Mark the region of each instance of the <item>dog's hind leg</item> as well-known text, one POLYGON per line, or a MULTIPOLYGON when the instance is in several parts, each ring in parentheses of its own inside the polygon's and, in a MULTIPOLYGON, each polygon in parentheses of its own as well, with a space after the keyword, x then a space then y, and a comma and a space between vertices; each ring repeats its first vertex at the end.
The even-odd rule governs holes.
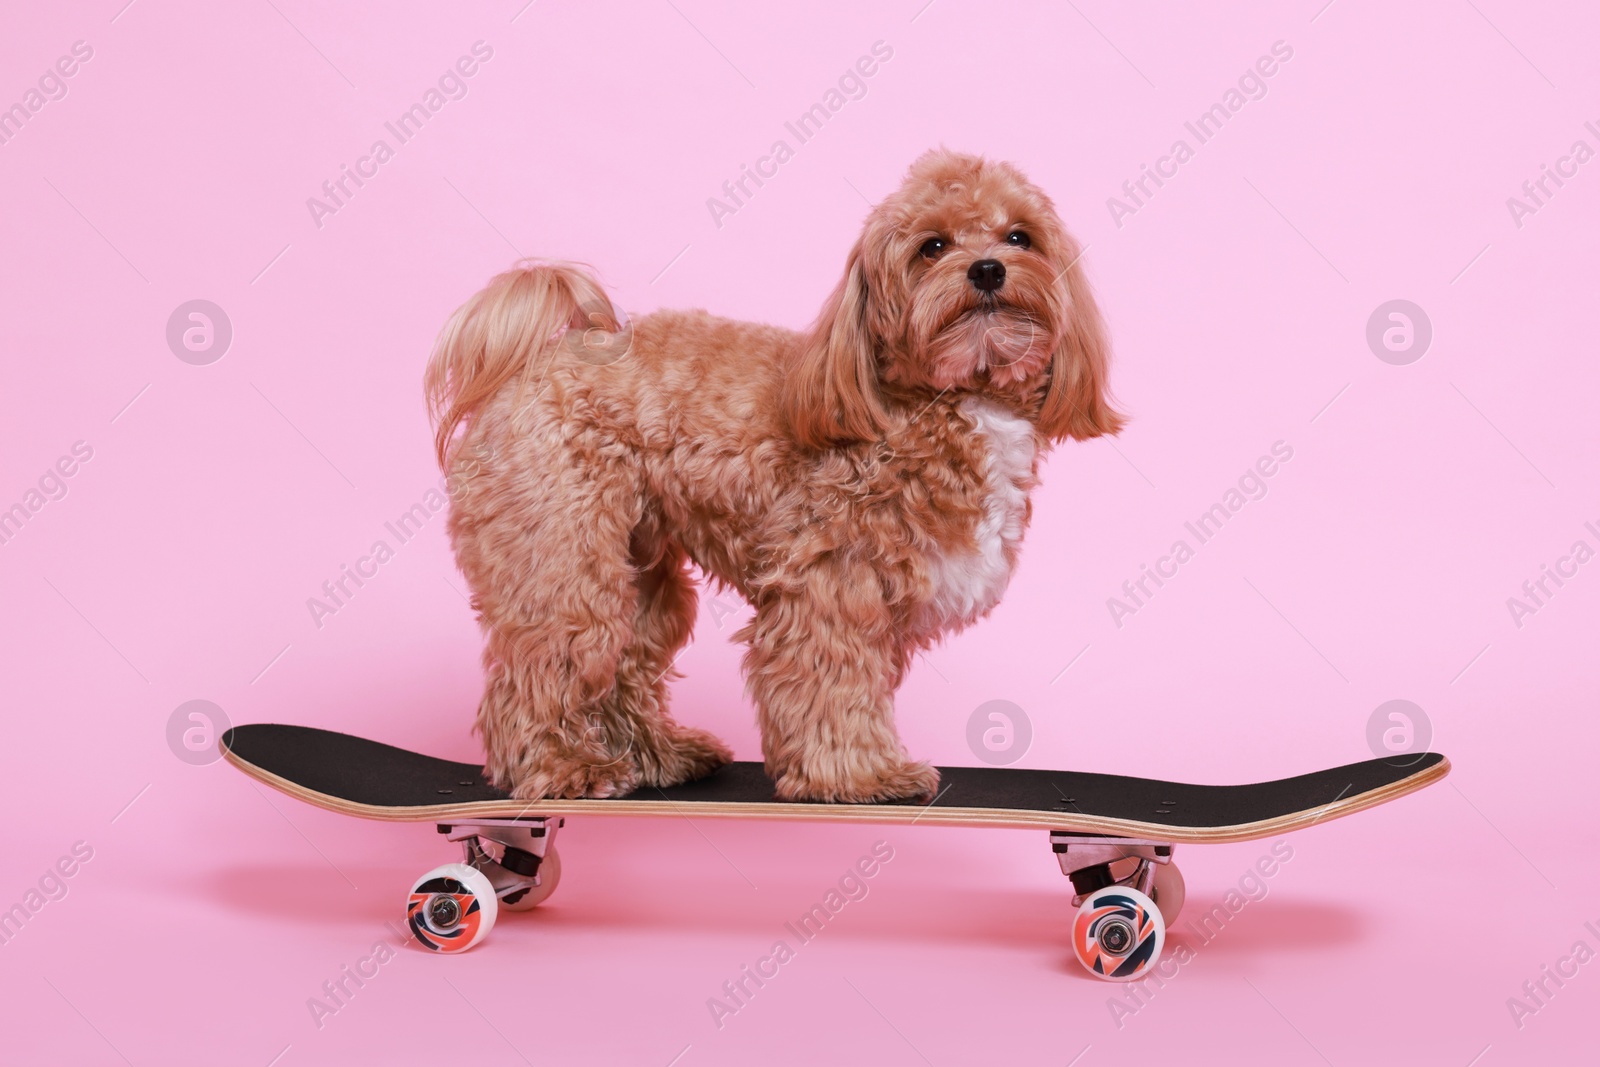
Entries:
POLYGON ((616 795, 641 784, 640 764, 621 742, 632 735, 631 718, 611 699, 624 652, 633 641, 638 598, 629 542, 641 510, 638 479, 625 461, 575 439, 561 440, 555 428, 513 437, 507 453, 467 446, 453 476, 451 530, 459 563, 470 584, 485 637, 485 688, 477 716, 491 778, 519 799, 616 795))
POLYGON ((686 569, 687 557, 676 545, 666 545, 643 526, 635 535, 634 554, 639 571, 637 580, 638 600, 631 639, 621 654, 614 690, 603 700, 613 713, 607 717, 632 730, 627 747, 639 767, 641 785, 666 786, 701 777, 732 759, 730 749, 710 732, 677 724, 668 711, 668 684, 676 659, 689 639, 695 620, 698 594, 686 569))

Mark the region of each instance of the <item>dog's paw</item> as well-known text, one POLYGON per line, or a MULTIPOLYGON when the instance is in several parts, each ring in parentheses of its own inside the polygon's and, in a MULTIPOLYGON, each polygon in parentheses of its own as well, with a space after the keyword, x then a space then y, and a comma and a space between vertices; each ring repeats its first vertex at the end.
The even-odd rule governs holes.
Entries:
POLYGON ((523 771, 509 791, 513 799, 531 801, 550 799, 606 798, 631 793, 641 784, 639 768, 629 759, 607 764, 595 764, 565 761, 543 765, 523 771))
POLYGON ((704 777, 732 760, 732 752, 723 741, 708 731, 678 726, 670 736, 658 742, 651 751, 640 753, 641 784, 655 786, 669 786, 704 777))
POLYGON ((919 799, 931 802, 936 796, 940 778, 938 770, 927 762, 905 762, 879 780, 879 786, 870 800, 900 800, 919 799))
POLYGON ((775 775, 776 795, 778 799, 847 803, 871 803, 901 800, 931 800, 936 796, 939 778, 938 770, 924 762, 896 761, 867 773, 833 776, 812 771, 808 773, 793 769, 775 775))

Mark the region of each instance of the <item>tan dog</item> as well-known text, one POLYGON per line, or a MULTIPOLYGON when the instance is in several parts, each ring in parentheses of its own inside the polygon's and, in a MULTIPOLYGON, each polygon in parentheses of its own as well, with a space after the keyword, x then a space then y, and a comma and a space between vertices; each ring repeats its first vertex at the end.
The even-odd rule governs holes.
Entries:
POLYGON ((659 311, 625 326, 591 276, 571 265, 525 265, 499 276, 457 311, 441 335, 425 380, 442 464, 452 479, 451 537, 486 636, 486 687, 477 716, 491 776, 518 798, 607 796, 702 776, 731 758, 718 738, 676 723, 667 712, 667 678, 697 614, 689 561, 754 605, 755 619, 740 632, 748 690, 758 710, 766 768, 782 798, 861 802, 932 795, 938 772, 906 756, 893 723, 893 696, 915 653, 989 613, 1007 585, 1027 522, 1040 452, 1059 441, 1116 433, 1123 421, 1107 400, 1107 355, 1102 323, 1070 238, 1048 199, 1011 165, 940 151, 919 158, 901 188, 873 211, 819 320, 807 334, 690 311, 659 311))

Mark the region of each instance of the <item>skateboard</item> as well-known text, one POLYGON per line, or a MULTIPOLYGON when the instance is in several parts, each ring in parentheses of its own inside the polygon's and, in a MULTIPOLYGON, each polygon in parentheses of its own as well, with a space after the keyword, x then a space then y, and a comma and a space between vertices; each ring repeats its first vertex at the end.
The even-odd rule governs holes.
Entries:
POLYGON ((998 827, 1046 831, 1062 872, 1071 880, 1077 912, 1070 932, 1076 957, 1094 976, 1115 981, 1137 980, 1154 967, 1186 892, 1173 856, 1178 844, 1237 842, 1279 835, 1393 800, 1445 777, 1449 760, 1434 752, 1376 759, 1269 782, 1238 785, 1195 785, 1093 773, 996 767, 941 767, 939 794, 930 800, 860 804, 778 801, 760 762, 734 762, 697 781, 604 799, 515 800, 486 780, 481 766, 439 759, 360 737, 297 725, 259 724, 233 727, 220 738, 224 757, 244 773, 290 796, 332 811, 379 820, 436 823, 439 831, 463 846, 463 861, 440 866, 415 880, 407 899, 407 922, 415 941, 432 951, 463 952, 487 938, 501 911, 527 911, 551 897, 560 879, 555 839, 567 816, 704 817, 998 827))

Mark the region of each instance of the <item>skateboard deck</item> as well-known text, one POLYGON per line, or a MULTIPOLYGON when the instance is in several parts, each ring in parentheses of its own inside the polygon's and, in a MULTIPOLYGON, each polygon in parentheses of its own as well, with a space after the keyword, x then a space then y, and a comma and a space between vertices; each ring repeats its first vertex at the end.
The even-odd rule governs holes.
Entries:
POLYGON ((527 911, 549 898, 560 881, 560 857, 553 841, 568 815, 744 818, 1047 829, 1053 853, 1075 890, 1071 945, 1080 963, 1099 979, 1137 981, 1158 964, 1167 928, 1182 909, 1186 888, 1172 856, 1178 842, 1240 841, 1277 835, 1395 799, 1446 776, 1449 762, 1437 752, 1371 760, 1270 782, 1239 785, 1196 785, 1092 773, 992 767, 942 767, 939 794, 927 800, 865 804, 779 801, 760 763, 734 762, 697 781, 605 799, 515 800, 486 780, 479 765, 439 759, 367 739, 304 726, 261 724, 230 728, 221 738, 222 753, 242 772, 286 794, 332 811, 379 820, 433 822, 463 848, 463 861, 434 868, 412 883, 406 918, 415 941, 430 951, 465 952, 486 938, 502 911, 527 911))
POLYGON ((246 774, 286 794, 330 810, 371 819, 444 823, 576 815, 713 817, 1005 827, 1134 838, 1170 843, 1220 843, 1274 836, 1393 800, 1445 777, 1450 765, 1441 753, 1422 753, 1375 759, 1268 782, 1236 785, 1198 785, 1084 772, 997 767, 944 767, 936 799, 865 804, 778 801, 760 762, 734 762, 697 781, 604 799, 516 800, 484 779, 481 766, 435 758, 367 739, 305 726, 259 724, 234 727, 220 739, 224 757, 246 774))

